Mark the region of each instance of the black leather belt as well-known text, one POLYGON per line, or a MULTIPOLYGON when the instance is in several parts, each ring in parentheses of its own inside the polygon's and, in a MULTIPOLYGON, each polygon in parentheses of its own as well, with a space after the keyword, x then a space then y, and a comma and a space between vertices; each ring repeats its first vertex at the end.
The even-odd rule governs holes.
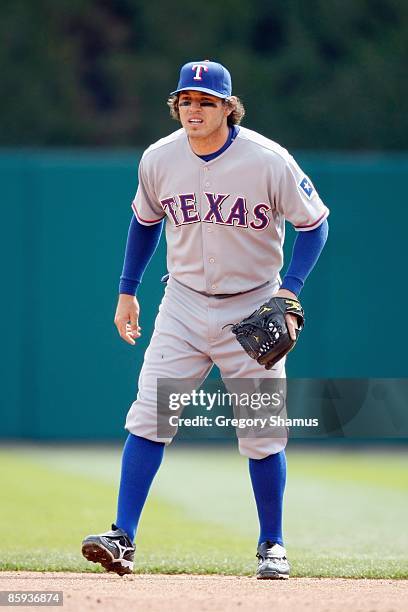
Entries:
MULTIPOLYGON (((209 297, 217 299, 224 299, 246 294, 254 291, 263 287, 265 287, 271 283, 271 281, 267 281, 260 285, 246 291, 230 294, 210 294, 206 292, 202 292, 187 286, 176 279, 174 279, 177 283, 186 288, 197 293, 206 297, 209 297)), ((161 278, 161 282, 166 283, 169 279, 169 274, 167 274, 161 278)))

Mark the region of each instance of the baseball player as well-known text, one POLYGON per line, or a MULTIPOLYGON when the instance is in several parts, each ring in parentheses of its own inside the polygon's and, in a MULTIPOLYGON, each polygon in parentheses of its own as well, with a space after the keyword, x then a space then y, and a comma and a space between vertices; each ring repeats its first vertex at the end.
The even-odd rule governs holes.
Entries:
MULTIPOLYGON (((228 325, 242 320, 273 296, 287 299, 294 304, 326 241, 328 230, 327 217, 329 212, 310 181, 287 150, 265 137, 240 125, 244 110, 242 102, 232 94, 231 76, 227 69, 216 61, 191 61, 182 67, 177 89, 171 93, 168 103, 172 117, 181 122, 181 128, 150 146, 143 154, 139 167, 139 180, 127 242, 115 321, 120 337, 133 346, 140 334, 137 289, 165 225, 169 277, 139 378, 138 394, 127 415, 126 428, 129 433, 123 452, 117 516, 110 532, 85 537, 81 551, 87 559, 121 575, 132 572, 135 549, 134 541, 141 513, 152 482, 162 460, 165 446, 171 442, 171 437, 159 438, 157 430, 157 378, 205 380, 214 363, 218 366, 224 379, 285 378, 285 358, 280 359, 273 369, 267 370, 243 350, 228 325), (291 260, 282 281, 279 273, 283 265, 283 247, 286 219, 298 231, 291 260)), ((249 471, 259 518, 258 564, 257 579, 288 579, 290 570, 282 534, 282 507, 286 478, 285 448, 287 440, 285 432, 281 437, 244 437, 239 439, 239 452, 249 459, 249 471)), ((297 336, 297 316, 286 313, 287 332, 294 341, 297 336)))

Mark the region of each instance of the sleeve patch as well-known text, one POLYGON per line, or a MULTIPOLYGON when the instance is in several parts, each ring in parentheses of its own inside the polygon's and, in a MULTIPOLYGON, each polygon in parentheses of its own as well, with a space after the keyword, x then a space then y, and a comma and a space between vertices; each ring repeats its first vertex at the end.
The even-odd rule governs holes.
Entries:
POLYGON ((305 194, 309 200, 312 198, 315 193, 315 189, 309 178, 305 176, 299 184, 299 186, 305 194))

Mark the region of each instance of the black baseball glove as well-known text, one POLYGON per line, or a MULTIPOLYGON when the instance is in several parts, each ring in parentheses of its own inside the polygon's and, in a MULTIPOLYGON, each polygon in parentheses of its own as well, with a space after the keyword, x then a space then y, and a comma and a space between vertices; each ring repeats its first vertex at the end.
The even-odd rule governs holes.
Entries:
POLYGON ((268 371, 294 347, 300 332, 304 324, 304 312, 298 300, 284 297, 273 297, 257 310, 237 324, 233 325, 231 331, 235 334, 238 341, 247 353, 268 371), (296 315, 298 322, 295 341, 290 337, 285 318, 286 313, 296 315))

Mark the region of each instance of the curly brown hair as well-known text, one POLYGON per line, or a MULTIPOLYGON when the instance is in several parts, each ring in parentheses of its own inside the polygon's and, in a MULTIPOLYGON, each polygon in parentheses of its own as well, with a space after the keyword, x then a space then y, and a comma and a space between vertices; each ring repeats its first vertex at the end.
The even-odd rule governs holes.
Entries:
MULTIPOLYGON (((230 96, 222 100, 223 104, 227 104, 226 105, 233 110, 227 117, 227 122, 228 126, 239 125, 241 121, 245 114, 245 109, 243 104, 241 100, 236 96, 230 96)), ((179 94, 174 94, 168 98, 167 103, 170 109, 170 116, 175 120, 180 121, 180 117, 178 105, 179 94)))

